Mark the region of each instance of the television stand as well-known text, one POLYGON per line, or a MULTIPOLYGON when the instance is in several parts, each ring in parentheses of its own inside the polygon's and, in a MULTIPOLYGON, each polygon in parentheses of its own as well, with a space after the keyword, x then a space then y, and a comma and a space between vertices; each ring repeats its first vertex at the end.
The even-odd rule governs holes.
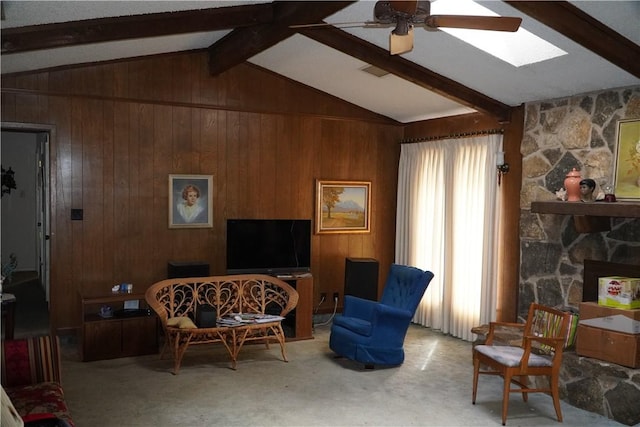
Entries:
POLYGON ((313 277, 311 273, 283 273, 273 275, 286 282, 297 290, 299 297, 298 303, 295 309, 289 315, 294 322, 294 336, 286 338, 290 341, 313 339, 312 321, 313 311, 313 277))

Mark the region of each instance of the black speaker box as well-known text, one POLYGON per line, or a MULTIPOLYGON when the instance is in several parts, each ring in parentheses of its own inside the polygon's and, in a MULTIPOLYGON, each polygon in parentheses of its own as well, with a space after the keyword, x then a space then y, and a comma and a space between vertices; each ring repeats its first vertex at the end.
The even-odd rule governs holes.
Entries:
POLYGON ((377 293, 379 264, 377 260, 369 258, 346 258, 345 265, 345 284, 344 291, 345 295, 351 295, 365 299, 377 301, 378 297, 377 293))
POLYGON ((199 277, 206 277, 210 275, 209 270, 209 264, 204 262, 169 262, 167 268, 168 278, 176 278, 199 277))
POLYGON ((207 304, 207 305, 202 304, 197 306, 195 324, 200 328, 207 328, 216 326, 217 315, 217 311, 215 307, 207 304))

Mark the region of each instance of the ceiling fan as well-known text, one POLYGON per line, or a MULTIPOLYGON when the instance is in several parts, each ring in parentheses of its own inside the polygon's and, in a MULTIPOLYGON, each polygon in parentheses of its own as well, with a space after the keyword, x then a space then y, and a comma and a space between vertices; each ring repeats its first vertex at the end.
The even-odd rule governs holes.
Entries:
POLYGON ((374 8, 374 20, 361 23, 325 24, 293 25, 292 28, 310 27, 335 26, 341 27, 356 26, 368 28, 373 27, 383 27, 395 25, 390 35, 389 52, 393 55, 409 52, 413 49, 413 26, 421 26, 428 30, 436 30, 440 27, 472 29, 513 32, 517 31, 523 19, 516 17, 485 16, 465 15, 430 15, 431 2, 427 0, 415 1, 392 1, 376 1, 374 8))

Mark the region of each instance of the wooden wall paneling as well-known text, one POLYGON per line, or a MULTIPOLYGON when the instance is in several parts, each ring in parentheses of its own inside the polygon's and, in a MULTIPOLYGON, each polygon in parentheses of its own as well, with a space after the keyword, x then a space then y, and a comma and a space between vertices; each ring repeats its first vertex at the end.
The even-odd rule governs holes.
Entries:
POLYGON ((16 110, 17 100, 17 95, 12 93, 7 93, 3 92, 0 98, 2 115, 2 121, 9 122, 13 122, 17 121, 16 110))
MULTIPOLYGON (((161 118, 165 120, 168 119, 172 129, 169 129, 172 162, 170 173, 189 174, 201 174, 204 172, 199 169, 199 165, 196 159, 197 153, 193 144, 191 124, 191 115, 193 110, 180 107, 171 107, 172 115, 161 118)), ((174 255, 173 260, 186 261, 198 261, 195 252, 202 250, 201 237, 203 234, 201 230, 191 229, 174 229, 172 234, 174 235, 175 239, 173 246, 174 255)))
POLYGON ((128 72, 129 62, 116 62, 111 64, 112 74, 112 95, 117 98, 128 98, 130 94, 129 93, 129 74, 128 72))
POLYGON ((171 137, 171 143, 172 151, 171 155, 172 161, 171 167, 172 173, 191 174, 198 174, 202 171, 198 170, 197 164, 194 160, 195 155, 192 142, 191 121, 191 110, 183 107, 170 107, 170 109, 162 108, 157 106, 156 110, 164 110, 166 114, 160 114, 159 120, 166 120, 170 127, 166 127, 171 137))
MULTIPOLYGON (((198 171, 198 174, 213 175, 211 169, 206 167, 206 165, 203 161, 203 146, 200 135, 201 128, 200 123, 201 118, 199 109, 191 108, 189 111, 189 116, 191 121, 190 126, 190 132, 192 152, 192 157, 191 161, 193 169, 198 171)), ((211 254, 211 244, 212 228, 198 230, 196 244, 193 248, 194 252, 191 259, 209 261, 199 254, 211 254)), ((215 185, 215 183, 212 176, 212 185, 215 185)))
POLYGON ((83 94, 95 96, 106 96, 110 95, 110 91, 107 88, 111 86, 107 83, 107 74, 105 65, 95 65, 86 67, 85 71, 79 74, 79 79, 77 83, 79 92, 83 94))
POLYGON ((275 134, 274 159, 277 159, 274 165, 273 171, 274 193, 275 199, 273 216, 279 218, 286 218, 293 217, 295 210, 294 204, 296 203, 293 192, 294 186, 297 178, 290 174, 294 163, 291 145, 292 132, 294 132, 295 126, 295 120, 291 121, 286 121, 284 117, 280 115, 275 117, 275 134))
MULTIPOLYGON (((5 76, 3 75, 1 80, 0 81, 0 85, 3 89, 6 88, 16 88, 17 86, 17 77, 19 77, 15 75, 11 75, 5 76)), ((4 97, 5 94, 3 92, 2 96, 4 97)), ((4 119, 4 121, 9 121, 5 119, 4 119)))
POLYGON ((140 196, 141 192, 140 175, 141 160, 140 145, 146 142, 145 130, 151 128, 153 121, 153 105, 137 103, 132 103, 130 108, 129 129, 129 145, 128 149, 129 163, 128 200, 125 201, 129 208, 127 212, 128 226, 129 233, 127 237, 127 243, 126 250, 130 281, 136 287, 135 277, 146 248, 146 242, 143 242, 141 230, 142 222, 140 210, 145 209, 141 203, 140 196))
POLYGON ((200 103, 214 106, 219 105, 225 105, 227 97, 227 92, 226 73, 212 77, 209 73, 209 59, 207 55, 197 55, 196 61, 194 65, 197 75, 198 83, 200 90, 198 94, 200 103))
POLYGON ((189 61, 188 66, 191 72, 191 85, 188 90, 189 90, 191 102, 198 104, 202 104, 215 105, 214 99, 215 91, 212 89, 215 84, 215 79, 210 77, 205 73, 203 71, 206 67, 207 62, 205 56, 199 55, 184 55, 189 61))
POLYGON ((240 117, 245 115, 237 112, 225 112, 224 145, 226 149, 225 157, 226 161, 224 167, 226 174, 225 210, 226 218, 238 218, 244 215, 243 211, 240 209, 241 201, 247 199, 246 187, 241 185, 242 178, 249 166, 244 161, 244 155, 246 151, 245 141, 247 140, 247 133, 245 128, 240 126, 240 117))
POLYGON ((21 74, 15 77, 15 82, 16 86, 22 89, 25 89, 33 91, 38 91, 38 73, 33 74, 21 74))
MULTIPOLYGON (((349 155, 345 155, 345 148, 348 144, 350 136, 338 121, 328 120, 323 120, 321 148, 322 173, 321 180, 345 180, 350 179, 349 170, 349 161, 340 163, 339 159, 348 159, 349 155)), ((329 296, 338 291, 343 296, 344 278, 344 259, 347 253, 350 234, 325 234, 319 236, 321 240, 320 252, 321 256, 319 269, 321 281, 329 296)), ((342 296, 338 305, 342 306, 342 296)))
POLYGON ((102 279, 109 283, 114 283, 119 281, 119 276, 121 272, 114 263, 115 241, 113 236, 115 235, 114 200, 114 194, 116 186, 114 171, 114 136, 115 106, 113 101, 106 101, 102 103, 103 109, 103 128, 101 145, 102 157, 102 170, 103 168, 101 193, 102 197, 102 230, 103 236, 102 251, 104 271, 102 279))
MULTIPOLYGON (((346 180, 361 180, 362 178, 357 169, 358 165, 361 161, 361 154, 359 151, 362 147, 358 132, 358 123, 336 121, 337 128, 336 129, 338 133, 334 137, 337 143, 334 158, 334 162, 337 167, 337 171, 336 176, 346 180)), ((340 293, 338 307, 342 308, 344 300, 344 277, 345 259, 352 255, 352 251, 359 252, 362 248, 362 240, 363 236, 360 232, 353 234, 341 234, 337 235, 336 250, 336 258, 330 267, 334 274, 332 281, 335 287, 331 292, 331 294, 336 291, 340 293)))
POLYGON ((146 279, 143 289, 158 280, 167 278, 167 261, 181 261, 173 256, 182 249, 181 240, 177 238, 181 230, 169 229, 169 209, 172 202, 169 197, 169 174, 186 172, 174 168, 174 148, 179 142, 180 136, 176 135, 174 119, 175 115, 175 107, 156 105, 153 109, 154 125, 151 136, 153 141, 153 150, 149 155, 149 161, 154 165, 150 177, 151 181, 149 190, 152 195, 151 203, 153 215, 149 217, 152 226, 151 228, 153 247, 148 249, 153 255, 150 269, 153 273, 152 277, 146 279))
MULTIPOLYGON (((177 244, 187 243, 187 254, 210 260, 213 274, 222 274, 226 271, 225 248, 225 218, 247 216, 252 211, 271 216, 315 218, 315 179, 362 179, 387 182, 394 188, 397 177, 384 167, 366 168, 354 152, 370 149, 367 132, 384 140, 388 125, 370 124, 373 114, 244 63, 215 79, 206 73, 206 55, 194 54, 185 56, 194 65, 185 81, 166 83, 166 76, 155 76, 158 67, 172 70, 170 76, 185 68, 184 59, 166 57, 166 62, 143 59, 44 73, 33 80, 25 79, 23 85, 35 85, 36 91, 51 90, 71 96, 35 93, 42 98, 22 98, 27 105, 15 109, 12 117, 15 121, 30 122, 46 113, 42 121, 53 124, 60 133, 52 143, 57 163, 52 170, 56 185, 52 199, 57 236, 52 247, 52 323, 56 328, 79 326, 78 319, 71 314, 76 307, 76 291, 94 289, 90 279, 108 281, 117 276, 128 277, 137 289, 166 275, 166 262, 177 244), (214 168, 214 229, 169 230, 167 223, 168 210, 167 179, 172 163, 173 115, 164 115, 175 107, 185 112, 191 147, 185 157, 198 172, 205 173, 214 168), (91 249, 96 231, 87 229, 89 222, 70 220, 70 208, 90 209, 101 205, 100 215, 102 251, 91 249), (103 107, 99 122, 103 132, 94 134, 90 104, 96 102, 103 107), (82 91, 129 98, 128 102, 117 100, 96 100, 82 95, 82 91), (185 99, 215 101, 208 107, 200 103, 191 107, 172 104, 176 98, 185 99), (103 191, 102 200, 96 201, 90 193, 99 177, 103 191), (100 144, 99 170, 95 171, 91 153, 97 152, 94 139, 100 144), (83 261, 92 256, 101 256, 102 267, 94 268, 83 261), (258 170, 257 177, 272 174, 269 182, 249 178, 250 170, 258 170), (204 148, 204 139, 212 142, 209 150, 204 148), (257 150, 258 156, 249 156, 251 150, 257 150), (277 191, 287 183, 288 191, 277 191), (364 124, 358 121, 357 117, 366 118, 364 124)), ((371 247, 380 260, 393 255, 393 235, 381 236, 377 230, 366 236, 353 234, 312 236, 312 265, 315 293, 337 291, 342 293, 344 257, 355 250, 363 254, 371 247)), ((17 100, 15 94, 4 92, 2 118, 5 122, 17 100)), ((387 152, 383 151, 375 162, 387 162, 387 152)), ((376 201, 386 197, 375 193, 376 201)))
POLYGON ((71 86, 72 71, 67 69, 65 70, 60 70, 55 72, 49 73, 48 85, 48 89, 53 93, 63 93, 69 90, 71 86))
POLYGON ((51 257, 50 286, 50 320, 52 331, 61 326, 69 326, 77 323, 79 319, 78 311, 81 305, 67 305, 67 301, 73 301, 76 290, 73 276, 74 270, 73 257, 69 255, 73 249, 72 230, 70 216, 72 197, 71 175, 72 169, 71 139, 72 123, 72 103, 70 99, 65 97, 49 97, 49 122, 56 125, 55 139, 50 140, 50 154, 51 234, 50 253, 51 257), (66 323, 63 315, 65 311, 74 313, 72 322, 66 323))
POLYGON ((236 113, 231 113, 224 111, 217 111, 214 117, 215 125, 211 130, 212 136, 215 136, 217 182, 214 186, 214 199, 216 203, 214 219, 215 226, 219 228, 221 239, 215 241, 216 249, 220 255, 210 267, 213 274, 222 274, 226 273, 226 219, 235 217, 235 212, 230 209, 230 204, 229 194, 232 192, 229 187, 229 164, 231 163, 230 144, 232 140, 236 140, 236 146, 238 137, 237 133, 230 132, 231 127, 228 123, 228 116, 236 113))
POLYGON ((238 156, 236 160, 235 167, 238 172, 237 177, 238 193, 237 198, 234 194, 233 204, 237 205, 236 211, 239 217, 248 218, 257 218, 264 210, 260 205, 261 193, 265 184, 261 181, 266 181, 270 178, 261 176, 262 167, 261 148, 263 136, 261 132, 261 118, 260 114, 247 113, 241 113, 239 117, 240 119, 240 136, 238 142, 238 156))
POLYGON ((134 267, 129 260, 130 241, 133 230, 131 225, 130 213, 134 208, 130 200, 131 176, 131 171, 135 166, 134 158, 130 155, 131 133, 132 129, 131 122, 132 116, 135 106, 129 103, 117 102, 114 107, 113 132, 113 180, 114 186, 111 199, 114 231, 112 235, 113 243, 113 268, 117 270, 117 274, 123 278, 130 278, 134 267))
POLYGON ((221 89, 218 100, 218 105, 236 106, 238 107, 242 106, 242 96, 241 92, 242 86, 242 81, 245 80, 243 73, 243 69, 240 67, 235 67, 230 70, 220 75, 224 78, 220 89, 221 89))
POLYGON ((42 116, 40 116, 39 102, 38 95, 21 93, 16 95, 16 108, 15 106, 16 117, 21 117, 20 121, 31 123, 38 123, 43 121, 38 119, 42 116))
POLYGON ((363 235, 359 256, 365 258, 376 258, 375 245, 375 240, 381 236, 380 228, 384 223, 381 215, 388 215, 388 211, 393 210, 385 203, 381 199, 385 193, 379 188, 384 182, 393 181, 381 173, 387 172, 380 169, 378 147, 375 133, 378 132, 361 123, 362 128, 361 133, 362 143, 359 174, 366 180, 371 180, 371 198, 370 233, 363 235))
POLYGON ((116 93, 122 93, 121 88, 118 86, 122 85, 124 79, 122 77, 122 68, 118 67, 119 63, 106 63, 101 65, 103 68, 104 81, 104 85, 102 89, 102 96, 109 98, 117 97, 116 93))
MULTIPOLYGON (((82 185, 83 181, 82 177, 83 171, 82 165, 83 159, 83 126, 86 119, 85 114, 89 110, 85 100, 76 98, 71 100, 71 158, 70 167, 71 209, 84 209, 83 189, 82 185)), ((70 221, 70 209, 66 213, 66 220, 71 222, 70 251, 68 247, 63 255, 71 257, 72 288, 66 294, 62 288, 58 290, 68 297, 72 307, 79 307, 80 302, 79 293, 86 281, 84 274, 84 221, 70 221)), ((62 311, 60 315, 61 324, 69 324, 76 319, 71 319, 68 311, 62 311)))
POLYGON ((128 68, 127 72, 128 80, 129 97, 133 99, 146 99, 151 92, 150 85, 150 80, 149 76, 153 75, 154 70, 149 66, 149 62, 142 60, 134 60, 129 62, 128 63, 128 68))
POLYGON ((281 201, 283 197, 283 193, 277 185, 277 169, 280 167, 286 167, 288 159, 282 158, 281 154, 278 150, 280 144, 280 140, 284 136, 278 133, 278 115, 265 115, 261 114, 259 119, 260 121, 260 134, 258 142, 257 140, 260 161, 258 171, 258 175, 252 185, 258 187, 259 191, 257 195, 257 211, 254 213, 260 218, 273 218, 277 216, 277 206, 281 201))
MULTIPOLYGON (((332 292, 338 291, 338 287, 341 281, 336 282, 339 273, 334 271, 338 250, 338 235, 318 234, 317 237, 319 241, 318 252, 320 255, 315 275, 317 276, 317 282, 320 288, 328 293, 330 302, 332 302, 331 298, 332 292)), ((321 180, 333 180, 343 178, 338 176, 338 169, 336 166, 338 138, 339 134, 334 130, 333 121, 321 120, 321 126, 319 130, 318 153, 318 160, 321 166, 318 177, 317 178, 321 180)))
POLYGON ((136 128, 137 133, 135 141, 130 141, 130 152, 135 160, 131 165, 137 169, 131 175, 130 202, 133 208, 129 211, 130 218, 133 218, 133 236, 130 253, 131 272, 127 283, 133 284, 134 289, 143 287, 149 281, 149 273, 154 271, 152 252, 148 249, 155 246, 155 231, 153 227, 153 220, 156 215, 163 215, 163 211, 155 212, 153 185, 155 175, 153 162, 155 145, 155 133, 160 124, 171 119, 171 107, 157 105, 141 104, 137 116, 138 122, 136 128))
MULTIPOLYGON (((38 107, 37 118, 35 123, 47 123, 48 113, 48 95, 39 94, 38 97, 38 107)), ((36 75, 37 81, 37 90, 40 92, 47 91, 48 87, 49 73, 43 72, 36 75)))
POLYGON ((173 87, 181 84, 182 76, 174 76, 173 71, 173 63, 182 55, 164 55, 151 58, 148 62, 152 71, 147 77, 151 90, 147 95, 151 96, 147 99, 152 99, 158 101, 170 102, 175 101, 173 98, 174 94, 173 87))
POLYGON ((194 117, 197 117, 197 146, 200 154, 199 159, 199 168, 209 174, 214 175, 214 179, 218 180, 219 174, 217 162, 218 160, 217 150, 218 142, 217 128, 218 124, 217 112, 210 109, 199 109, 194 112, 194 117))
POLYGON ((201 252, 208 255, 199 259, 205 259, 210 265, 210 270, 216 263, 216 258, 223 256, 217 243, 226 241, 226 235, 223 234, 224 228, 220 219, 221 215, 218 202, 216 189, 220 184, 220 175, 218 170, 217 157, 217 113, 209 109, 198 109, 193 111, 194 135, 196 138, 193 143, 199 154, 198 160, 199 164, 198 167, 203 173, 212 175, 212 183, 213 229, 206 229, 206 237, 203 242, 205 246, 201 252))
POLYGON ((153 227, 153 216, 162 214, 152 209, 154 202, 153 186, 154 178, 154 166, 153 162, 155 142, 155 129, 159 122, 165 120, 170 117, 171 107, 146 105, 141 112, 140 120, 138 148, 137 185, 134 193, 136 197, 133 201, 135 209, 129 212, 136 216, 138 227, 135 232, 138 236, 139 242, 132 243, 139 253, 134 254, 135 265, 132 269, 131 279, 127 282, 139 288, 148 282, 149 273, 154 271, 153 257, 148 254, 154 254, 151 248, 155 247, 155 239, 156 231, 153 227))
POLYGON ((301 118, 296 118, 293 129, 290 134, 291 163, 288 168, 288 171, 284 171, 286 177, 292 181, 292 188, 293 208, 297 218, 311 219, 313 223, 314 216, 315 190, 315 184, 314 180, 315 174, 314 168, 316 163, 314 154, 315 140, 315 136, 305 124, 305 120, 301 118))
POLYGON ((376 225, 376 237, 374 245, 374 251, 379 261, 379 293, 382 292, 391 264, 395 261, 395 239, 398 169, 399 168, 401 129, 394 127, 387 126, 383 132, 379 132, 377 138, 377 150, 378 155, 376 189, 376 197, 377 201, 375 212, 378 219, 376 225), (384 237, 391 235, 391 239, 384 237))
POLYGON ((109 286, 101 281, 105 278, 105 270, 103 252, 104 237, 103 225, 104 207, 103 198, 103 155, 102 148, 104 128, 103 123, 103 101, 93 100, 85 100, 84 105, 82 135, 82 187, 83 197, 81 206, 84 212, 82 233, 83 259, 83 287, 92 287, 98 290, 102 289, 107 290, 109 286))
MULTIPOLYGON (((376 182, 376 156, 374 151, 366 129, 366 125, 359 123, 354 123, 352 126, 354 136, 350 142, 348 156, 351 174, 353 179, 360 180, 371 181, 372 185, 372 189, 370 195, 372 203, 371 208, 371 218, 375 217, 375 207, 373 197, 373 186, 376 182)), ((347 252, 347 257, 365 257, 365 253, 369 252, 372 233, 376 234, 372 222, 370 225, 370 232, 355 235, 350 240, 347 252)))
POLYGON ((311 254, 311 271, 314 278, 313 282, 314 288, 314 308, 320 302, 320 292, 324 288, 321 275, 321 240, 320 235, 315 234, 316 180, 322 177, 321 150, 321 120, 303 117, 299 119, 300 121, 300 136, 296 145, 300 154, 299 158, 300 162, 300 169, 304 178, 299 178, 300 191, 302 195, 306 194, 306 197, 301 197, 301 200, 305 200, 302 207, 303 211, 307 212, 312 221, 311 254))
POLYGON ((172 131, 173 126, 172 119, 173 108, 154 109, 154 115, 155 125, 153 131, 153 181, 152 185, 153 201, 153 215, 151 219, 154 232, 152 253, 153 263, 152 275, 141 288, 145 289, 152 283, 167 278, 167 262, 175 260, 174 256, 177 232, 182 230, 174 230, 168 228, 170 202, 169 193, 168 175, 174 172, 172 165, 173 160, 172 153, 174 139, 172 131))
POLYGON ((192 93, 191 89, 193 82, 193 72, 191 56, 182 54, 168 57, 169 63, 167 64, 171 72, 171 80, 167 87, 171 90, 170 99, 174 102, 188 103, 192 101, 192 93))

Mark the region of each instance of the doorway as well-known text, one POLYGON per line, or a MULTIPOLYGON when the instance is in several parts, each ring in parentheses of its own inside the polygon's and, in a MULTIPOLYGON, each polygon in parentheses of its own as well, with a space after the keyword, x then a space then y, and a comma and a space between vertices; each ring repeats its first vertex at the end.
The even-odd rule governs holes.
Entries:
POLYGON ((50 289, 49 272, 49 216, 50 211, 49 194, 49 143, 51 128, 46 126, 2 123, 2 132, 0 140, 0 160, 4 174, 10 173, 14 185, 6 186, 3 178, 1 209, 1 241, 0 254, 4 279, 3 284, 3 293, 12 294, 16 297, 14 327, 14 338, 50 333, 49 302, 50 289))

